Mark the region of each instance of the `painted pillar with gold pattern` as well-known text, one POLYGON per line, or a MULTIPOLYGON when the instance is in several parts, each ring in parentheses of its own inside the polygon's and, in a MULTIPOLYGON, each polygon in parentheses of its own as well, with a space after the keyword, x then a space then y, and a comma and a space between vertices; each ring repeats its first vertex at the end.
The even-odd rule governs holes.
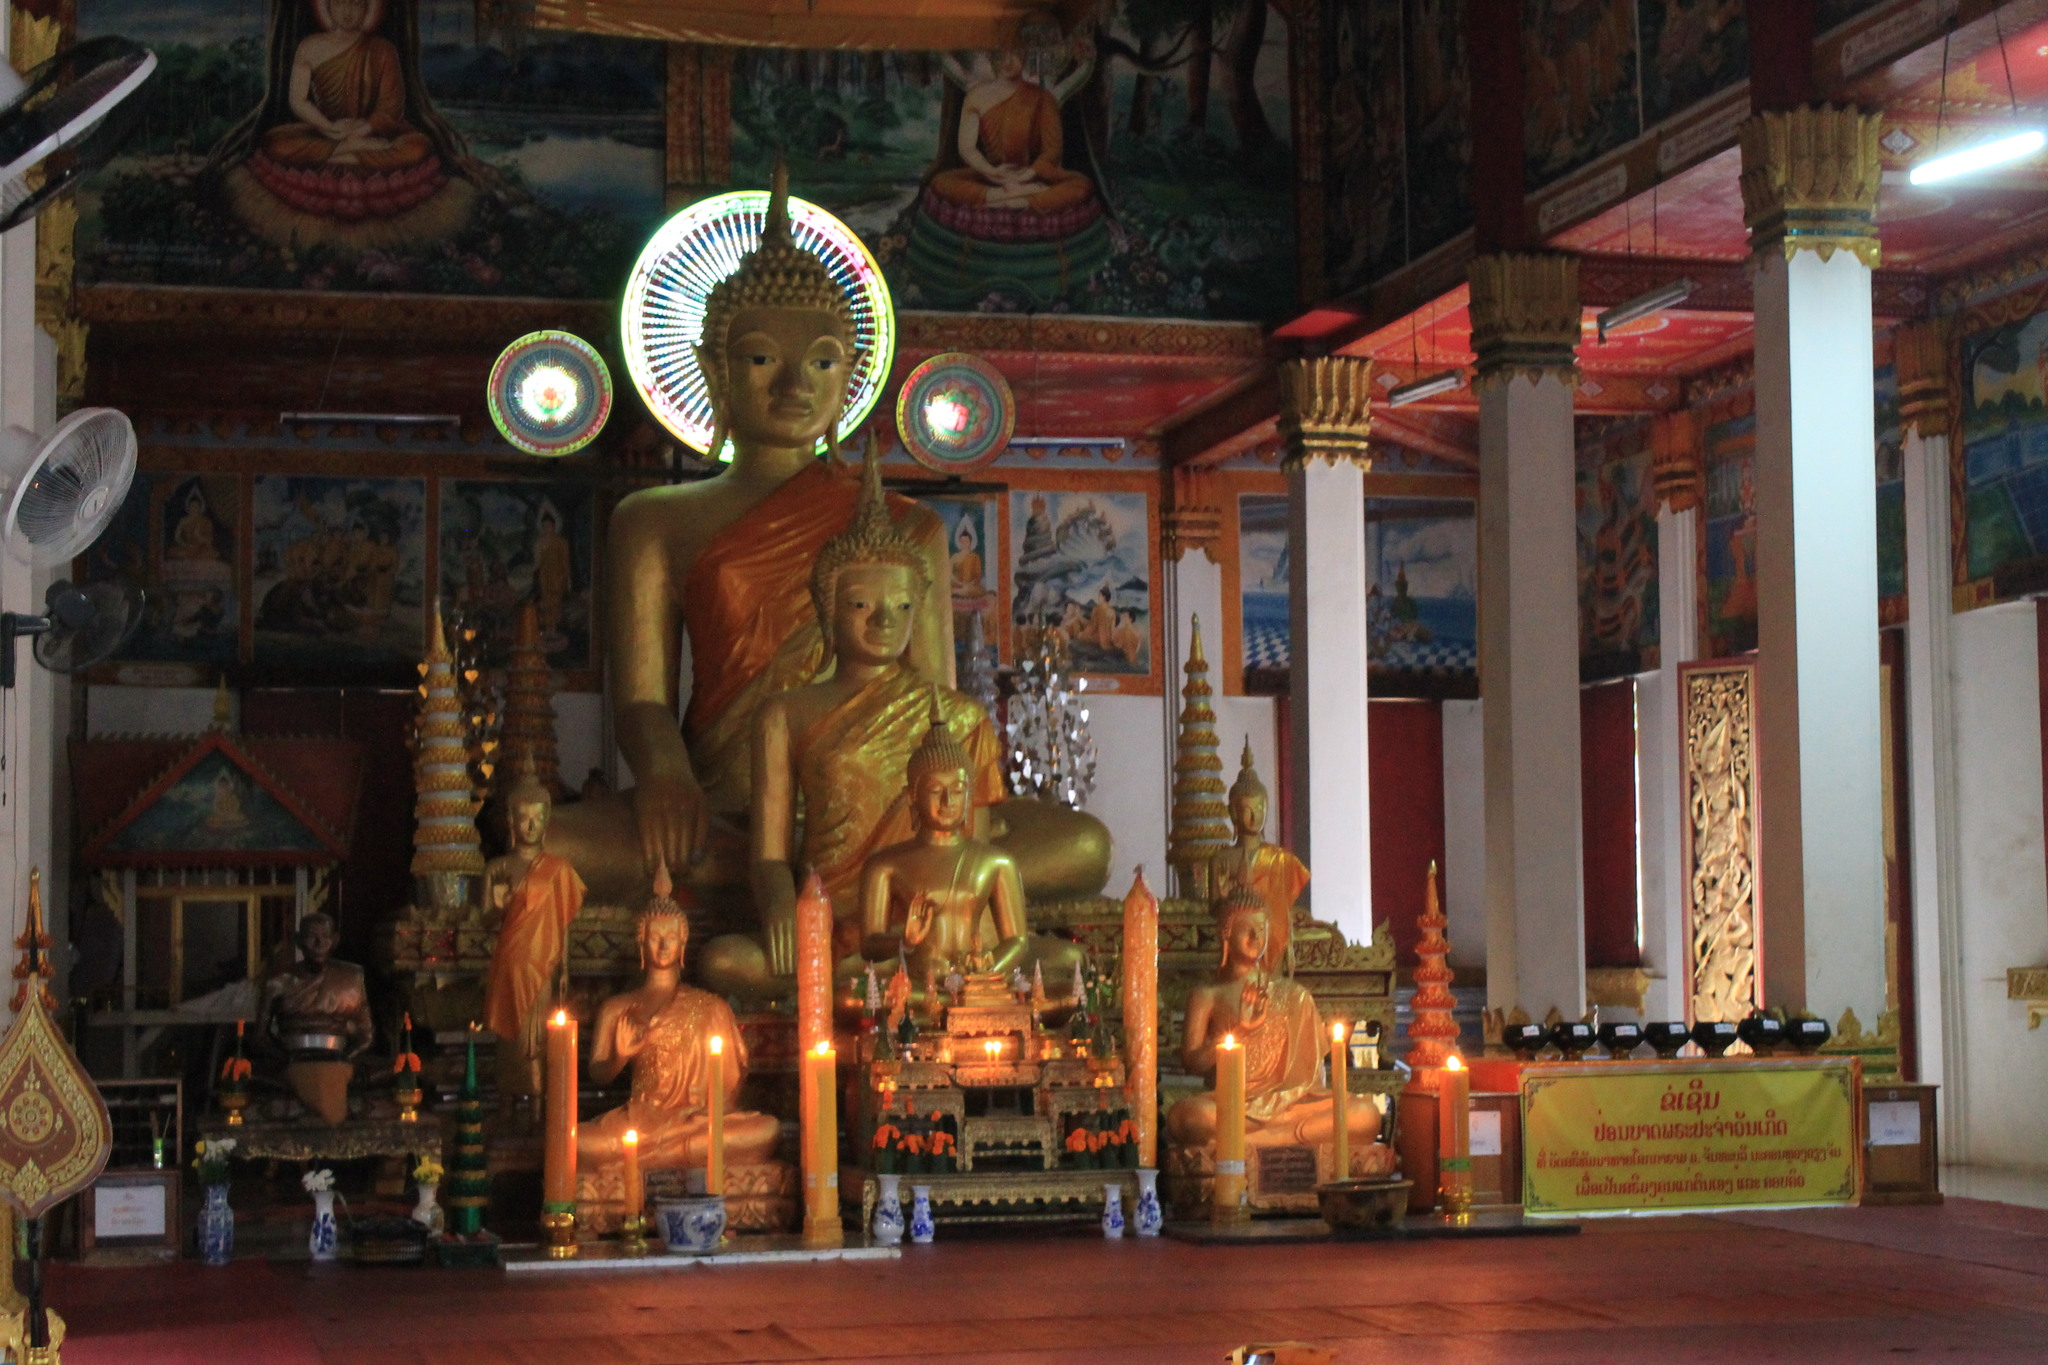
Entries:
POLYGON ((1848 108, 1813 106, 1760 112, 1740 126, 1741 190, 1754 257, 1757 569, 1761 931, 1764 1004, 1836 1018, 1851 1007, 1872 1018, 1885 1002, 1885 894, 1877 571, 1871 275, 1879 256, 1873 218, 1879 186, 1879 117, 1848 108))
POLYGON ((1286 447, 1282 465, 1289 478, 1289 601, 1294 853, 1316 870, 1309 896, 1316 918, 1335 924, 1351 942, 1370 942, 1372 932, 1367 707, 1367 609, 1371 578, 1366 558, 1363 477, 1370 463, 1371 363, 1364 358, 1335 356, 1284 361, 1279 367, 1281 406, 1278 429, 1286 447))
POLYGON ((1497 254, 1475 258, 1470 267, 1472 334, 1480 415, 1479 622, 1486 835, 1487 979, 1490 1007, 1506 1012, 1519 1005, 1537 1019, 1554 1007, 1567 1019, 1583 1014, 1585 985, 1581 843, 1578 583, 1573 405, 1581 312, 1576 258, 1549 254, 1497 254))

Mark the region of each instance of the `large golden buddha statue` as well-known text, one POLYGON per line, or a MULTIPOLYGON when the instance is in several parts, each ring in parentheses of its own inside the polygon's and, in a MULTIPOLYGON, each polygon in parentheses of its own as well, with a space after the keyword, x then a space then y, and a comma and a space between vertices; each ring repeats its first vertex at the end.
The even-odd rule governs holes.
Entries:
MULTIPOLYGON (((609 627, 607 683, 617 740, 638 784, 625 794, 580 803, 559 813, 549 846, 572 860, 598 901, 630 900, 642 893, 657 861, 687 871, 687 881, 744 903, 750 886, 763 916, 776 975, 794 970, 780 887, 763 899, 746 831, 754 803, 756 719, 769 697, 816 680, 829 665, 824 614, 814 601, 812 563, 852 519, 862 484, 841 462, 814 457, 821 438, 835 447, 856 357, 850 301, 818 258, 794 244, 788 226, 786 177, 779 167, 761 245, 711 292, 696 357, 716 414, 715 451, 731 441, 732 463, 713 479, 633 493, 612 514, 605 591, 609 627), (677 718, 679 665, 686 641, 692 670, 688 712, 677 718)), ((924 681, 950 682, 953 656, 947 583, 948 551, 940 518, 906 499, 891 497, 886 503, 898 541, 900 667, 924 681)), ((1108 834, 1097 821, 1032 802, 1009 802, 993 815, 1029 893, 1042 897, 1086 896, 1107 878, 1108 834)), ((848 828, 809 835, 822 848, 845 836, 841 890, 851 887, 871 831, 848 828)), ((903 716, 921 715, 923 684, 904 684, 903 716)), ((892 800, 914 732, 893 764, 892 800)), ((807 746, 834 743, 822 733, 803 736, 807 746)))

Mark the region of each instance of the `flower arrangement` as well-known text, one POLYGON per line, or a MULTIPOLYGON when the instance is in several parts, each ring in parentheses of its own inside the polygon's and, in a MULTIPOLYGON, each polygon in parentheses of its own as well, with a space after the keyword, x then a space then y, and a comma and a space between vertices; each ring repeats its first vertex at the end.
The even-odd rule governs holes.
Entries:
POLYGON ((236 1020, 236 1038, 234 1054, 223 1062, 219 1078, 222 1089, 244 1089, 252 1074, 252 1066, 245 1053, 245 1021, 236 1020))
POLYGON ((230 1179, 230 1159, 238 1144, 237 1139, 224 1137, 211 1140, 199 1140, 195 1146, 196 1154, 193 1165, 203 1186, 218 1186, 228 1184, 230 1179))
POLYGON ((431 1155, 422 1157, 413 1170, 413 1178, 419 1185, 438 1185, 443 1179, 445 1172, 443 1165, 431 1155))
POLYGON ((394 1087, 398 1090, 419 1091, 422 1068, 421 1059, 412 1046, 412 1024, 409 1012, 403 1016, 400 1050, 394 1059, 392 1070, 395 1078, 394 1087))
POLYGON ((335 1178, 332 1169, 323 1168, 306 1172, 302 1177, 302 1186, 307 1193, 316 1195, 333 1193, 335 1178))

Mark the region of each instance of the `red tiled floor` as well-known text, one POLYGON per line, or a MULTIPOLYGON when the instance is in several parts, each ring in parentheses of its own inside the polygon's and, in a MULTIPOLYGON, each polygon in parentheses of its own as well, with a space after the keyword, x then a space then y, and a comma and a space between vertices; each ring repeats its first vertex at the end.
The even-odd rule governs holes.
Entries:
POLYGON ((1332 1345, 1345 1365, 1698 1365, 1781 1361, 1820 1365, 1920 1356, 1989 1363, 2048 1361, 2048 1212, 1954 1200, 1942 1207, 1594 1222, 1573 1239, 1235 1248, 1071 1239, 958 1242, 908 1250, 901 1261, 512 1280, 489 1272, 372 1271, 247 1263, 216 1272, 189 1264, 137 1271, 55 1267, 51 1299, 71 1323, 70 1365, 686 1365, 909 1360, 957 1365, 1195 1365, 1253 1338, 1293 1337, 1332 1345))

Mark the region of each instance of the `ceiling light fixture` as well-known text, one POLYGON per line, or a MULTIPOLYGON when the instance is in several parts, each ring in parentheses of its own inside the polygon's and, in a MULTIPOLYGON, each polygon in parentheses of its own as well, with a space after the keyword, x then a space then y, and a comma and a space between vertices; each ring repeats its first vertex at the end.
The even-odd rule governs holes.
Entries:
POLYGON ((1609 332, 1629 323, 1678 305, 1686 300, 1695 289, 1695 282, 1689 277, 1683 277, 1666 285, 1649 291, 1605 310, 1597 316, 1596 325, 1599 342, 1607 341, 1609 332))
POLYGON ((2048 145, 2048 135, 2037 129, 2028 129, 2023 131, 1936 157, 1910 169, 1908 179, 1914 185, 1934 184, 2017 160, 2032 155, 2048 145))
POLYGON ((1397 408, 1463 387, 1465 381, 1463 369, 1450 369, 1395 388, 1386 395, 1386 406, 1397 408))

